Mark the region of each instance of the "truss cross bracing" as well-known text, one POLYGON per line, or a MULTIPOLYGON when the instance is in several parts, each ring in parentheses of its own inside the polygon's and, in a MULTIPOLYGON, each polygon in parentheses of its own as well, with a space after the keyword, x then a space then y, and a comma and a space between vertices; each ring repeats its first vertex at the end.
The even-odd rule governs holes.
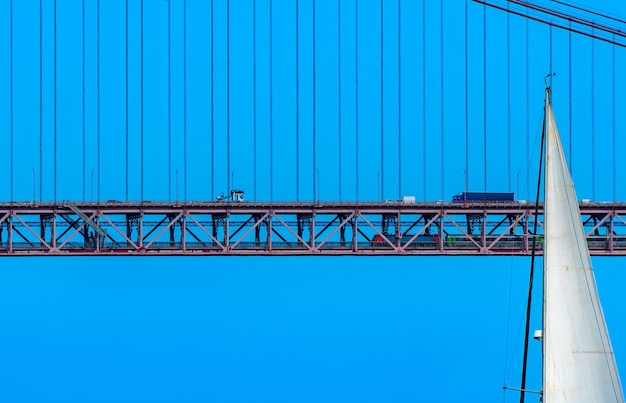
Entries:
MULTIPOLYGON (((67 256, 73 255, 142 256, 169 255, 531 255, 533 236, 539 255, 542 247, 542 206, 536 218, 533 205, 515 202, 474 204, 452 203, 283 203, 191 202, 182 204, 161 202, 126 203, 122 202, 95 203, 36 204, 30 203, 0 204, 0 255, 9 256, 44 255, 67 256), (532 234, 534 219, 538 219, 538 234, 532 234)), ((626 204, 583 203, 580 207, 592 255, 626 255, 626 204)))

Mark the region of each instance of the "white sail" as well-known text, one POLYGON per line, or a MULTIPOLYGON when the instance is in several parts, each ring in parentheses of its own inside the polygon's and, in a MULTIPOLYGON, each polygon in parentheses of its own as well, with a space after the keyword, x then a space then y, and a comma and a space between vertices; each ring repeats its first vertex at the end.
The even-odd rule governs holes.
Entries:
POLYGON ((564 154, 550 103, 549 89, 546 93, 545 120, 546 142, 544 226, 544 316, 543 347, 544 353, 543 390, 545 403, 565 402, 569 403, 612 402, 625 402, 612 349, 599 299, 574 187, 564 154))

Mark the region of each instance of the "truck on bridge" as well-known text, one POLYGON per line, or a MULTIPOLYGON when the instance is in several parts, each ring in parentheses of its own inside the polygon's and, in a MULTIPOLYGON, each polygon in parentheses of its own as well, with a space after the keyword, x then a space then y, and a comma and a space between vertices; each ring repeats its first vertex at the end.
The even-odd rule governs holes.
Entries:
POLYGON ((512 192, 463 192, 453 196, 452 201, 461 203, 470 202, 506 202, 515 200, 514 193, 512 192))

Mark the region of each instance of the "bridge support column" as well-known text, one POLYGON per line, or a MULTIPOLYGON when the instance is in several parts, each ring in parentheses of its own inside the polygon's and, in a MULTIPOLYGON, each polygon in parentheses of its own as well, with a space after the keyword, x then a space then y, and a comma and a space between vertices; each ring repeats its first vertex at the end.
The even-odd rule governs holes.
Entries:
POLYGON ((181 233, 180 236, 181 247, 184 253, 186 250, 186 211, 184 211, 183 214, 179 220, 181 233))
MULTIPOLYGON (((140 215, 138 214, 127 214, 126 217, 126 235, 128 239, 132 240, 132 233, 133 227, 135 227, 138 234, 140 233, 139 229, 140 221, 140 215)), ((137 242, 139 245, 139 240, 140 236, 138 236, 137 242)))
MULTIPOLYGON (((226 214, 212 214, 212 234, 213 236, 217 241, 218 237, 218 231, 220 226, 226 227, 226 214)), ((224 242, 224 246, 229 246, 226 242, 226 234, 227 232, 225 228, 224 230, 224 235, 225 233, 224 242)))
POLYGON ((351 221, 352 233, 352 245, 353 251, 357 252, 359 248, 358 247, 358 230, 357 226, 359 214, 360 213, 356 212, 351 221))
POLYGON ((13 241, 12 243, 13 237, 13 212, 11 211, 7 221, 7 227, 8 233, 7 237, 9 253, 12 253, 13 249, 13 241))
POLYGON ((386 236, 393 236, 396 232, 396 227, 398 223, 398 215, 396 214, 383 214, 382 217, 382 234, 386 236), (390 227, 394 229, 394 234, 389 231, 390 227))
POLYGON ((57 238, 56 237, 52 232, 52 225, 51 225, 55 216, 52 214, 41 214, 40 217, 40 235, 41 239, 45 241, 46 239, 46 227, 50 227, 51 231, 51 235, 49 243, 51 246, 53 243, 53 239, 57 238))
POLYGON ((143 219, 144 215, 143 211, 141 211, 139 219, 138 236, 138 244, 139 248, 143 248, 143 219))
POLYGON ((168 219, 171 225, 170 224, 169 231, 169 243, 171 247, 174 247, 176 243, 175 238, 175 228, 177 223, 172 223, 176 217, 176 215, 174 214, 168 214, 168 219))
POLYGON ((255 236, 254 237, 255 246, 260 248, 260 236, 261 226, 259 222, 263 216, 260 214, 253 214, 252 216, 254 222, 256 226, 254 229, 255 236))
MULTIPOLYGON (((346 225, 342 225, 339 230, 340 240, 340 245, 341 247, 345 247, 345 235, 346 225)), ((346 215, 342 214, 338 215, 339 224, 343 224, 347 217, 346 215)))
POLYGON ((316 245, 316 237, 315 228, 316 216, 314 211, 311 215, 310 234, 310 245, 313 250, 317 252, 316 245))
POLYGON ((272 214, 269 214, 265 221, 266 226, 267 230, 266 239, 266 244, 265 248, 267 251, 271 251, 272 249, 272 214))

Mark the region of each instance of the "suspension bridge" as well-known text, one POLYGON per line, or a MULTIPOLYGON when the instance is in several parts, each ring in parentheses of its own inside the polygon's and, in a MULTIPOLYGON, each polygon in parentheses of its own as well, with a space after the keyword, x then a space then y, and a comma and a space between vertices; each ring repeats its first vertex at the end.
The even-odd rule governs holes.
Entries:
POLYGON ((539 166, 538 134, 542 87, 547 79, 555 89, 554 103, 581 199, 580 208, 592 255, 626 255, 626 190, 621 184, 619 151, 626 122, 618 112, 626 104, 626 85, 617 74, 626 64, 624 21, 609 14, 560 2, 468 1, 460 5, 395 2, 251 0, 243 5, 228 1, 81 1, 68 8, 53 1, 7 1, 3 2, 2 63, 2 141, 8 156, 1 163, 5 178, 0 197, 0 255, 505 255, 541 253, 541 203, 536 206, 534 190, 539 166), (454 201, 452 195, 470 191, 511 193, 511 200, 454 201), (540 230, 532 234, 535 221, 540 230))

